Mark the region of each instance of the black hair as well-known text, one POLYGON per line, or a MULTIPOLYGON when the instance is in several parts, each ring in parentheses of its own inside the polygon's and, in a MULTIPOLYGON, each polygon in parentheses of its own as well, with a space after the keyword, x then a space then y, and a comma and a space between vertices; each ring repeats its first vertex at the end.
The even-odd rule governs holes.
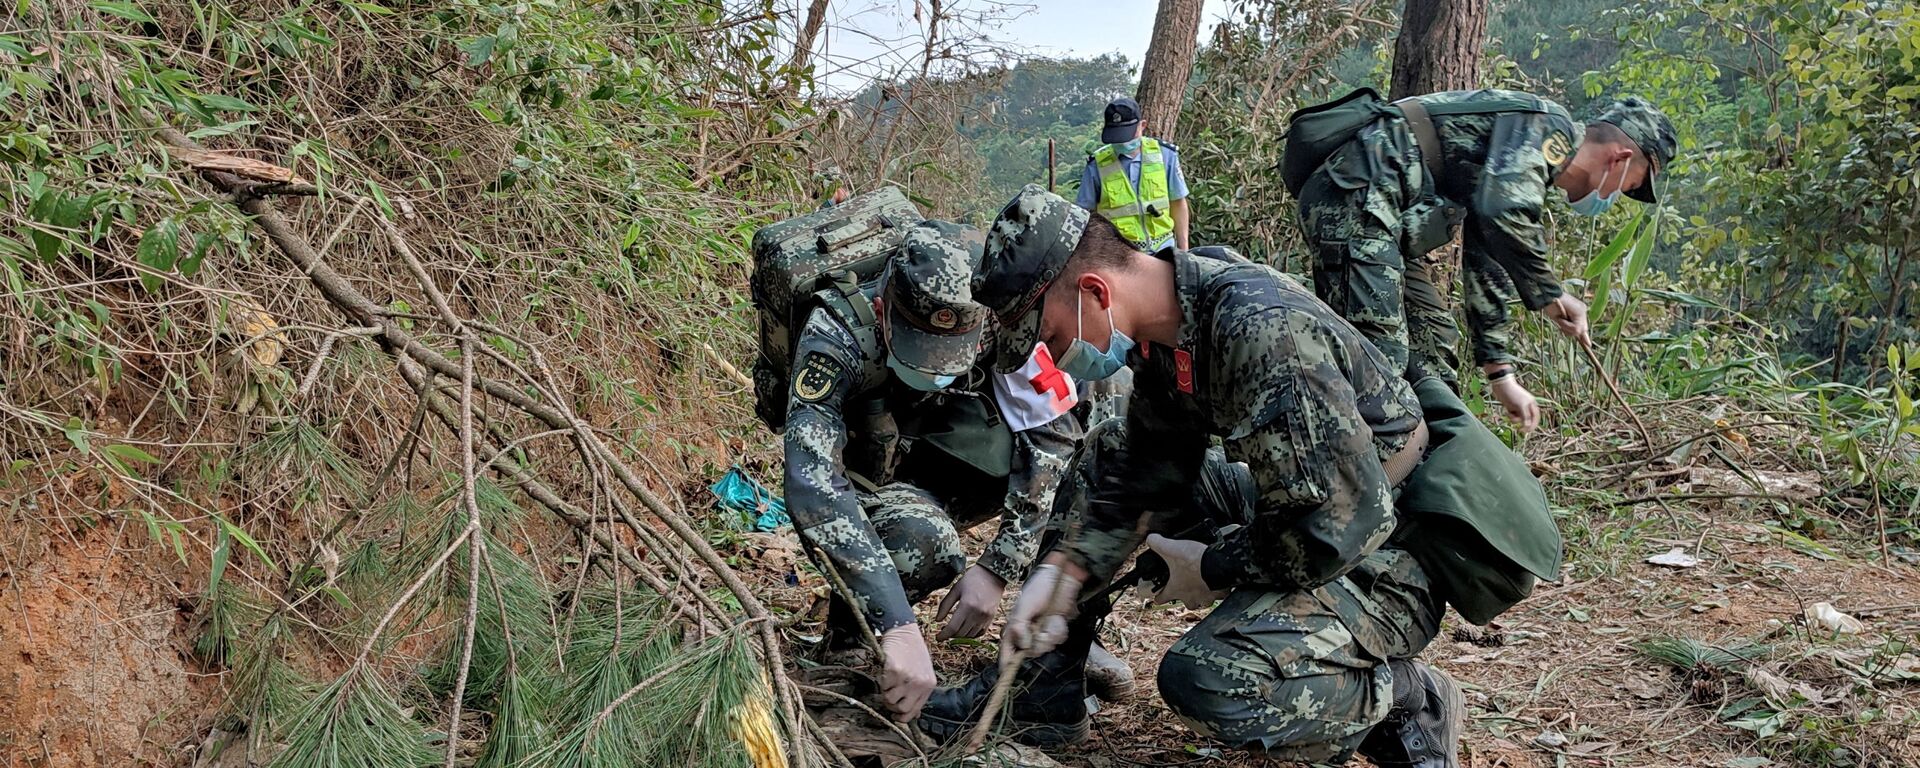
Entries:
POLYGON ((1132 257, 1141 251, 1137 245, 1119 233, 1117 227, 1106 219, 1096 214, 1090 216, 1081 237, 1058 277, 1053 281, 1049 290, 1071 290, 1080 276, 1099 269, 1130 270, 1132 257))

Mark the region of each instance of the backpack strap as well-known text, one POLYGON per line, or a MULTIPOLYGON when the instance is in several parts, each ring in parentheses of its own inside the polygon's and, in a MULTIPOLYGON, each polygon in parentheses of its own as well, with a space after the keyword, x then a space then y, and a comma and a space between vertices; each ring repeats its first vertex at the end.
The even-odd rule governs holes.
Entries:
POLYGON ((1439 178, 1442 165, 1440 144, 1436 129, 1425 105, 1416 97, 1409 97, 1392 103, 1400 110, 1409 129, 1416 140, 1422 155, 1422 163, 1428 179, 1428 188, 1432 188, 1439 178))
MULTIPOLYGON (((863 352, 881 349, 877 316, 872 302, 861 289, 857 275, 850 270, 839 270, 822 277, 828 285, 817 294, 820 298, 820 304, 839 319, 850 329, 863 352)), ((867 381, 879 381, 883 376, 884 358, 863 353, 863 373, 867 381)))

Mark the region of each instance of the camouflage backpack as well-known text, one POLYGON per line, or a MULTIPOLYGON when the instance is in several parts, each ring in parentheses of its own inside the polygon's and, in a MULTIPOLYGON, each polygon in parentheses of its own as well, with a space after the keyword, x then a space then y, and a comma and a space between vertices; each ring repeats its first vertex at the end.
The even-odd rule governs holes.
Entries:
POLYGON ((776 432, 785 426, 788 382, 797 333, 815 307, 826 307, 865 341, 878 332, 872 304, 861 295, 862 284, 876 279, 911 229, 923 220, 923 214, 895 187, 883 187, 821 210, 762 227, 751 238, 754 266, 750 281, 751 300, 758 316, 759 347, 752 373, 758 417, 776 432))

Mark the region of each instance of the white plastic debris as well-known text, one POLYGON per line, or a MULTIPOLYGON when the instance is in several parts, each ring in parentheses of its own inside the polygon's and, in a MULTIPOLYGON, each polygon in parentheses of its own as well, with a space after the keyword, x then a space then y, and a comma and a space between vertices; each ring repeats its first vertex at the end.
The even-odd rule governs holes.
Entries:
POLYGON ((1859 633, 1865 630, 1865 624, 1858 619, 1840 611, 1828 602, 1819 602, 1806 607, 1806 618, 1810 624, 1843 634, 1859 633))
POLYGON ((1699 565, 1701 561, 1697 558, 1689 554, 1682 547, 1674 547, 1669 552, 1647 558, 1646 563, 1676 568, 1691 568, 1699 565))

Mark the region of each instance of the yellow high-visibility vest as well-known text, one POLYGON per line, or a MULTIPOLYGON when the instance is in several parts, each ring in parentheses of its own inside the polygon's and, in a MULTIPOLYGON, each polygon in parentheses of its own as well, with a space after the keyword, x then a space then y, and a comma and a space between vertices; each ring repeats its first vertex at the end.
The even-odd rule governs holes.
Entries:
POLYGON ((1122 235, 1146 250, 1169 237, 1175 229, 1169 202, 1169 182, 1163 150, 1158 140, 1144 137, 1141 148, 1142 156, 1138 190, 1129 180, 1115 145, 1103 145, 1092 154, 1100 180, 1100 195, 1096 212, 1114 224, 1122 235))

